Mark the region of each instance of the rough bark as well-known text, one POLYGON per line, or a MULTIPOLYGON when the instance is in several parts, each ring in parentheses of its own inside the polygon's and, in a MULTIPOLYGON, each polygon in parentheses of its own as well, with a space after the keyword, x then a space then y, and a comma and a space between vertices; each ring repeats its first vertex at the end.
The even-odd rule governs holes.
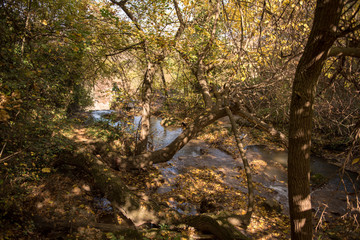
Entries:
POLYGON ((148 140, 150 133, 151 101, 152 91, 151 87, 153 78, 155 73, 155 64, 148 62, 147 67, 147 69, 144 76, 142 88, 142 103, 141 120, 140 131, 139 142, 137 143, 135 152, 137 155, 147 150, 148 140))
POLYGON ((335 30, 338 25, 342 7, 342 0, 334 0, 330 1, 324 0, 318 0, 316 7, 314 20, 310 35, 303 54, 298 64, 295 75, 292 92, 290 112, 288 171, 289 205, 290 209, 291 227, 291 235, 292 239, 312 239, 312 219, 310 189, 310 158, 311 138, 313 106, 315 91, 319 76, 328 53, 336 38, 335 30))

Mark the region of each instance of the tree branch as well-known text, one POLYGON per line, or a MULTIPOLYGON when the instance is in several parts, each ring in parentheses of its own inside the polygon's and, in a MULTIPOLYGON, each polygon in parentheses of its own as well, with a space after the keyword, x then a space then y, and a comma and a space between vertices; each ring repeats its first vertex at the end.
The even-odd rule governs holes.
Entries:
POLYGON ((177 0, 173 0, 174 5, 176 12, 177 17, 179 21, 180 25, 178 29, 174 38, 174 42, 176 45, 176 42, 182 34, 186 26, 186 25, 183 19, 181 11, 178 5, 177 0))
POLYGON ((353 27, 346 28, 346 29, 340 32, 335 36, 338 38, 345 37, 346 35, 356 31, 359 30, 360 30, 360 24, 358 25, 357 25, 353 27))
POLYGON ((135 49, 139 47, 136 46, 144 44, 144 41, 143 41, 136 43, 119 49, 117 49, 117 52, 110 53, 105 55, 107 57, 114 56, 122 53, 126 51, 131 49, 135 49))
POLYGON ((328 57, 336 57, 347 56, 360 58, 360 48, 348 47, 332 47, 329 52, 328 55, 328 57))
POLYGON ((127 1, 128 0, 125 0, 118 2, 115 0, 110 0, 112 3, 120 7, 125 13, 132 21, 135 24, 136 28, 142 32, 143 32, 139 24, 138 25, 138 21, 137 19, 133 14, 125 5, 127 1))

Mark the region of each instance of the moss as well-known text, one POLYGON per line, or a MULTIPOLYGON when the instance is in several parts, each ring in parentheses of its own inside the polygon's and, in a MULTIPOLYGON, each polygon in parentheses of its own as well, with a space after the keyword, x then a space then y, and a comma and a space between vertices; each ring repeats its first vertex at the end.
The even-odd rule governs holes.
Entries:
POLYGON ((312 187, 319 187, 324 184, 328 181, 328 178, 327 178, 321 174, 317 173, 316 174, 312 174, 310 178, 312 187))

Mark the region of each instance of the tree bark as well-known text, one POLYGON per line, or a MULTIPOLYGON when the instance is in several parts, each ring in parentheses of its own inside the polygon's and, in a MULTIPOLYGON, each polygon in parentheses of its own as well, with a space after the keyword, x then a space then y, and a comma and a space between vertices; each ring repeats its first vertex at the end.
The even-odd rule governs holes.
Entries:
POLYGON ((137 155, 147 150, 148 140, 150 133, 150 127, 151 107, 151 103, 152 87, 151 89, 152 82, 155 72, 155 64, 154 64, 149 61, 147 65, 147 69, 145 73, 143 82, 142 91, 142 106, 141 119, 140 132, 139 141, 136 146, 135 154, 137 155))
POLYGON ((206 110, 207 109, 209 109, 212 107, 213 103, 211 96, 210 91, 209 85, 207 79, 205 75, 204 65, 201 60, 197 67, 197 70, 195 75, 200 86, 201 90, 201 91, 205 105, 206 110))
POLYGON ((331 48, 329 53, 328 56, 329 57, 335 57, 348 56, 353 57, 360 58, 360 48, 352 47, 334 47, 332 48, 331 48))
POLYGON ((290 109, 289 148, 288 163, 288 176, 289 200, 291 227, 291 235, 292 239, 312 239, 312 217, 310 191, 310 156, 313 106, 314 98, 317 82, 328 53, 336 38, 336 26, 338 26, 339 21, 343 4, 343 0, 317 0, 313 25, 303 54, 298 64, 296 71, 293 85, 290 109))

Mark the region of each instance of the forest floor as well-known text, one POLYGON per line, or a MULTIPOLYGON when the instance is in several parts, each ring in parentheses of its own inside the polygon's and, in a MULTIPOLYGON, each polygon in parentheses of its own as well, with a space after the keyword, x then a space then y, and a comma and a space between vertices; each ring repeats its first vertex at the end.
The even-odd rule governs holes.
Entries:
MULTIPOLYGON (((70 166, 65 165, 57 168, 24 163, 21 167, 22 175, 17 178, 17 185, 3 192, 8 196, 2 199, 2 208, 7 211, 0 216, 7 216, 7 219, 1 219, 2 229, 0 239, 125 239, 108 229, 115 226, 122 227, 126 225, 124 219, 114 211, 110 203, 98 190, 93 188, 92 180, 88 178, 86 174, 70 166)), ((161 188, 164 181, 159 170, 155 167, 139 172, 118 172, 124 181, 139 195, 144 194, 171 207, 176 201, 177 207, 184 206, 177 210, 185 212, 192 206, 198 212, 214 213, 224 211, 243 214, 246 208, 246 192, 229 188, 222 180, 224 176, 215 171, 207 168, 195 169, 177 176, 178 187, 164 194, 157 193, 157 189, 161 188)), ((252 239, 289 239, 290 228, 288 216, 275 206, 271 206, 264 198, 257 196, 254 213, 249 226, 245 233, 252 239)), ((355 218, 351 218, 347 216, 333 216, 334 219, 315 219, 315 239, 357 239, 360 234, 358 223, 354 222, 355 218)), ((67 122, 66 126, 58 133, 73 143, 80 145, 90 145, 101 142, 107 144, 112 132, 105 128, 101 133, 95 130, 91 124, 85 124, 88 114, 78 115, 75 121, 67 122)), ((198 137, 214 147, 219 148, 231 154, 237 155, 236 145, 233 137, 226 128, 219 129, 219 125, 214 125, 205 129, 204 133, 198 137)), ((200 236, 210 236, 196 232, 193 228, 174 229, 166 224, 152 229, 143 230, 144 239, 196 239, 200 236)), ((281 148, 266 135, 256 130, 250 128, 244 129, 250 137, 246 141, 245 145, 262 143, 277 149, 281 148)), ((244 173, 239 169, 238 180, 244 183, 244 173)), ((255 184, 257 189, 264 189, 261 185, 255 184)), ((252 165, 254 171, 260 166, 252 165)), ((229 123, 225 121, 219 124, 225 125, 229 123)))

